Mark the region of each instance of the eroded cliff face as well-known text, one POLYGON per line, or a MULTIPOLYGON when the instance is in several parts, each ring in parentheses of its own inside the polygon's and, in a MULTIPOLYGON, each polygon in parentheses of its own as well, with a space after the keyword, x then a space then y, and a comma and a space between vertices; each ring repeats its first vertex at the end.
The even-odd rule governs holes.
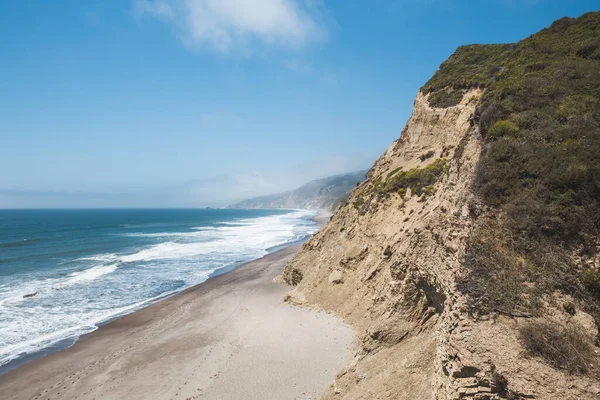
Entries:
MULTIPOLYGON (((457 287, 465 277, 463 262, 468 241, 478 217, 485 212, 473 191, 472 186, 483 143, 477 123, 472 120, 482 92, 479 88, 466 91, 459 105, 446 108, 431 108, 425 94, 417 94, 412 115, 400 138, 394 142, 368 173, 367 179, 354 190, 347 204, 339 209, 328 224, 315 235, 286 267, 282 279, 295 286, 285 298, 290 302, 315 306, 337 313, 358 330, 360 343, 353 362, 341 372, 324 398, 338 399, 491 399, 500 398, 591 399, 600 397, 600 386, 597 380, 567 373, 551 367, 538 358, 526 358, 519 342, 516 328, 525 318, 493 313, 484 317, 470 314, 466 297, 457 287)), ((559 302, 549 307, 554 318, 575 324, 590 335, 598 335, 593 319, 579 309, 574 318, 564 313, 559 302)))

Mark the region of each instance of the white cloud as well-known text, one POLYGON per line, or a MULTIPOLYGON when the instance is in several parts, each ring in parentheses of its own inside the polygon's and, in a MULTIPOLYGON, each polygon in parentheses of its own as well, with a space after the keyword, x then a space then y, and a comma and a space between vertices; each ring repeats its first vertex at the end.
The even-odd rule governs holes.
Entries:
POLYGON ((196 46, 207 46, 224 53, 240 47, 245 47, 248 43, 255 42, 273 46, 298 48, 323 38, 324 30, 320 23, 323 6, 320 1, 310 0, 134 0, 136 14, 156 17, 173 25, 186 43, 196 46))

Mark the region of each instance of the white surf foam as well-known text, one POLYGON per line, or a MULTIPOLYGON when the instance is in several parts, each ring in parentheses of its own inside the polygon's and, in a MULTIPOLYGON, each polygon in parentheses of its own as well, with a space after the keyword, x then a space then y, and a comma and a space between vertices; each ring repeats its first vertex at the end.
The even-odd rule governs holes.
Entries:
POLYGON ((78 337, 96 330, 100 324, 141 308, 146 305, 174 294, 179 291, 171 291, 124 307, 116 308, 106 312, 95 313, 88 315, 86 319, 80 320, 78 325, 46 334, 29 340, 25 340, 15 344, 9 345, 3 348, 0 354, 0 365, 3 365, 23 355, 36 352, 62 341, 78 337))
POLYGON ((110 264, 112 265, 99 266, 88 269, 81 271, 71 273, 65 283, 67 285, 80 283, 97 279, 105 275, 113 272, 117 269, 118 265, 116 264, 110 264))
POLYGON ((64 271, 61 276, 22 277, 21 281, 14 281, 0 287, 0 366, 24 354, 34 353, 65 339, 74 338, 96 329, 97 325, 114 317, 131 312, 166 296, 204 281, 217 269, 258 258, 267 253, 268 249, 288 243, 313 233, 317 225, 305 221, 313 213, 305 211, 296 211, 285 214, 243 219, 213 227, 199 227, 191 232, 168 232, 153 234, 157 238, 163 237, 167 240, 127 254, 99 254, 77 260, 85 269, 64 271))
MULTIPOLYGON (((178 259, 212 253, 233 253, 242 250, 260 250, 260 254, 265 254, 268 248, 284 244, 297 239, 308 234, 312 234, 315 230, 313 225, 300 232, 295 232, 296 225, 292 223, 313 214, 307 211, 296 211, 295 213, 240 220, 233 223, 224 223, 222 227, 217 227, 211 230, 201 230, 179 234, 179 237, 211 238, 213 240, 188 243, 183 243, 172 241, 161 243, 132 254, 120 257, 119 261, 126 263, 131 262, 149 261, 165 259, 178 259)), ((168 237, 174 236, 170 233, 152 235, 168 237)))

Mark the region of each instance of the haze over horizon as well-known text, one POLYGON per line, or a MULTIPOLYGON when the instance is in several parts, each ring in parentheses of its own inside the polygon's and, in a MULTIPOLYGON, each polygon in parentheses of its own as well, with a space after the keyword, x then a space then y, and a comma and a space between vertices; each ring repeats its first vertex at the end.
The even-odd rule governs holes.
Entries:
POLYGON ((475 0, 458 3, 445 0, 400 1, 240 0, 190 0, 66 1, 57 3, 27 0, 0 4, 2 43, 0 69, 0 195, 0 208, 179 207, 223 206, 245 198, 293 189, 311 180, 367 168, 398 137, 410 113, 415 94, 438 67, 460 44, 514 42, 543 28, 562 16, 576 17, 598 5, 593 1, 527 0, 475 0))

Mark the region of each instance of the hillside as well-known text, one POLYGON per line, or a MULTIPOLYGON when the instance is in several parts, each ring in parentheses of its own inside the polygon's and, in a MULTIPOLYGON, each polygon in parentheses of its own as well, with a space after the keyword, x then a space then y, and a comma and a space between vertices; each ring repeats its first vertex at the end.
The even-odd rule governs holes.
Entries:
POLYGON ((337 201, 346 195, 360 182, 365 178, 366 171, 358 171, 346 174, 338 175, 312 181, 292 191, 276 194, 263 196, 245 200, 231 206, 233 208, 260 208, 275 209, 279 208, 294 209, 303 209, 326 210, 332 209, 337 201))
POLYGON ((337 377, 325 399, 600 399, 600 98, 600 11, 576 18, 565 18, 516 44, 460 46, 417 94, 412 115, 398 140, 389 147, 327 225, 311 238, 286 268, 282 278, 294 287, 285 298, 288 302, 318 307, 339 314, 360 333, 360 345, 354 359, 337 377))

